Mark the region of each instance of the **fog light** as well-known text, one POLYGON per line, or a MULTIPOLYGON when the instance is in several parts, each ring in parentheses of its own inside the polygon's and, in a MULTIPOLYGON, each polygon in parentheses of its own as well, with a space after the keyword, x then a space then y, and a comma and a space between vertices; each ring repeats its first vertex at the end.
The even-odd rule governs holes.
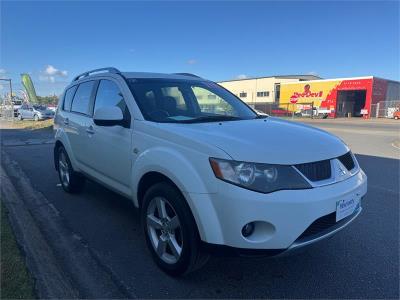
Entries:
POLYGON ((254 229, 255 227, 253 222, 251 222, 249 223, 244 226, 243 225, 242 231, 242 235, 245 237, 247 237, 251 235, 254 231, 254 229))

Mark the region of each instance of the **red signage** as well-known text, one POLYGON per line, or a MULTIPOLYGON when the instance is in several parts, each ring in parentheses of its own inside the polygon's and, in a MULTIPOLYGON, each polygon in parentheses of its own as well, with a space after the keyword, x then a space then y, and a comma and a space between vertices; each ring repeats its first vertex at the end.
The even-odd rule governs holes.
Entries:
POLYGON ((294 92, 292 96, 291 97, 290 101, 291 103, 296 103, 297 101, 296 99, 295 102, 292 101, 292 99, 308 97, 322 97, 323 93, 323 91, 316 92, 312 92, 309 84, 307 84, 304 86, 304 90, 302 93, 298 92, 294 92))

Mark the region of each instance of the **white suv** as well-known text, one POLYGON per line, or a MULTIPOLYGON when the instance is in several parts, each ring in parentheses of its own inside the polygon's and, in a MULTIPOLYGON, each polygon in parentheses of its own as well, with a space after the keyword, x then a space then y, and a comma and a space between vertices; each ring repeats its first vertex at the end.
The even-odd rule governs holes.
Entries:
POLYGON ((225 250, 242 254, 280 255, 301 248, 332 235, 352 222, 361 213, 361 199, 367 192, 367 178, 347 146, 337 137, 318 129, 258 114, 232 94, 216 83, 188 74, 122 73, 114 68, 105 68, 84 73, 76 77, 66 89, 55 116, 56 139, 54 157, 62 186, 66 192, 79 192, 83 187, 86 178, 90 178, 127 197, 140 209, 146 241, 154 259, 161 269, 172 275, 184 274, 204 264, 209 252, 225 250))

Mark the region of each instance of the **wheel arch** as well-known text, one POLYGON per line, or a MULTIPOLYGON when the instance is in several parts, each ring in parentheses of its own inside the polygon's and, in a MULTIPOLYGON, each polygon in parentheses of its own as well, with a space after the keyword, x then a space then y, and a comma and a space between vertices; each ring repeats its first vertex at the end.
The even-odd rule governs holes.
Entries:
POLYGON ((54 155, 53 154, 54 165, 57 172, 59 170, 58 157, 59 154, 58 153, 60 147, 64 147, 65 148, 62 142, 58 140, 56 140, 53 151, 54 155))
POLYGON ((187 208, 195 224, 198 236, 201 237, 201 225, 197 219, 193 211, 193 207, 192 206, 185 195, 185 194, 172 179, 165 175, 157 171, 149 171, 142 176, 139 181, 137 191, 137 197, 138 207, 141 208, 144 197, 147 190, 152 186, 158 183, 165 182, 169 184, 177 190, 184 200, 187 206, 187 208))

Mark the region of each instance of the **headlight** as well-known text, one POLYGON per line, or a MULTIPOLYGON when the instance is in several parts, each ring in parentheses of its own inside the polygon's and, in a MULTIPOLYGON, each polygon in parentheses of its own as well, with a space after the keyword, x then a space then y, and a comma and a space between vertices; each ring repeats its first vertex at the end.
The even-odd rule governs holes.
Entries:
POLYGON ((243 162, 222 159, 210 158, 210 163, 213 171, 216 177, 227 182, 240 186, 247 189, 263 193, 268 193, 279 190, 307 189, 312 187, 292 166, 284 165, 277 165, 257 163, 243 162))

